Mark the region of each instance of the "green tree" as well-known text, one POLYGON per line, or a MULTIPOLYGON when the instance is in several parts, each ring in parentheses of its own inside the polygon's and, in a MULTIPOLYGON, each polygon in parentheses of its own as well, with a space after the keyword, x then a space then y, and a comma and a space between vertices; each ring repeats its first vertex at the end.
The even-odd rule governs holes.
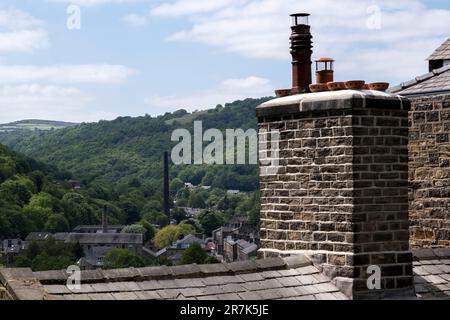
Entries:
POLYGON ((209 234, 213 233, 211 232, 225 224, 225 220, 222 213, 216 211, 210 210, 204 210, 196 217, 200 223, 205 233, 209 234))
POLYGON ((182 208, 176 208, 172 210, 171 213, 172 218, 178 222, 176 223, 179 223, 187 218, 187 216, 185 210, 182 208))
POLYGON ((170 245, 181 237, 190 234, 194 234, 195 232, 194 228, 190 225, 186 224, 180 224, 178 225, 170 225, 165 227, 158 232, 155 237, 154 240, 155 245, 159 248, 163 248, 170 245))
POLYGON ((188 204, 190 206, 188 207, 197 208, 206 208, 206 205, 205 200, 203 196, 203 194, 195 192, 193 193, 191 193, 188 204))
POLYGON ((129 225, 124 227, 121 232, 122 233, 128 233, 143 234, 143 236, 146 232, 147 231, 143 225, 139 224, 132 224, 134 225, 129 225))
POLYGON ((49 232, 55 233, 56 232, 68 232, 70 229, 69 224, 66 218, 61 214, 54 214, 49 217, 45 225, 44 229, 49 232))
POLYGON ((4 182, 0 185, 0 197, 8 200, 8 201, 22 206, 28 203, 33 194, 34 189, 34 185, 31 180, 25 177, 21 176, 17 176, 14 180, 8 180, 4 182))
POLYGON ((104 259, 104 267, 108 269, 124 268, 135 267, 143 267, 148 264, 143 257, 140 256, 126 249, 118 248, 114 248, 107 253, 104 259))
POLYGON ((69 266, 75 264, 79 258, 79 254, 75 245, 67 244, 63 242, 55 240, 52 236, 50 238, 44 241, 35 242, 30 242, 24 252, 16 259, 16 267, 27 267, 32 268, 33 271, 58 270, 65 269, 69 266))
POLYGON ((156 230, 153 226, 152 224, 145 220, 141 220, 140 224, 144 227, 146 232, 145 233, 144 239, 145 241, 149 241, 153 239, 154 238, 156 234, 156 230))
POLYGON ((84 252, 83 248, 79 242, 76 242, 72 247, 72 251, 76 259, 77 260, 84 256, 84 252))
POLYGON ((127 219, 126 221, 128 225, 134 223, 139 220, 140 216, 139 211, 139 209, 135 202, 131 199, 125 199, 127 200, 122 200, 121 207, 124 211, 126 213, 127 219))
POLYGON ((41 192, 32 196, 30 200, 28 205, 32 207, 36 207, 53 209, 56 205, 56 199, 51 195, 45 192, 41 192))
POLYGON ((195 263, 200 264, 206 263, 205 262, 208 257, 207 253, 202 249, 201 245, 197 242, 194 242, 183 252, 182 257, 180 264, 191 264, 195 263))
POLYGON ((30 177, 32 181, 33 181, 36 187, 36 189, 38 193, 42 191, 47 180, 47 178, 43 172, 41 171, 35 171, 30 174, 30 177))
POLYGON ((178 192, 180 190, 184 188, 184 183, 178 178, 174 178, 176 179, 171 180, 170 185, 170 191, 172 196, 176 195, 178 192))

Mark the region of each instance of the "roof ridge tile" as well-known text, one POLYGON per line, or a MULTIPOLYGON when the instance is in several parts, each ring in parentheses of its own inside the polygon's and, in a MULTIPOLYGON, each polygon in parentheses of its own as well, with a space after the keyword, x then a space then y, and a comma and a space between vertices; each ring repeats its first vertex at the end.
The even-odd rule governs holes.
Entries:
MULTIPOLYGON (((292 269, 308 266, 312 266, 312 262, 304 255, 293 255, 285 258, 277 257, 255 260, 239 261, 227 263, 206 264, 198 265, 197 264, 173 266, 154 266, 138 268, 107 269, 85 270, 81 271, 81 276, 84 283, 122 282, 127 281, 164 280, 198 278, 202 278, 214 276, 230 276, 255 272, 272 271, 292 269)), ((51 271, 42 271, 33 273, 34 277, 44 284, 58 284, 65 283, 68 277, 66 270, 53 270, 51 271)))

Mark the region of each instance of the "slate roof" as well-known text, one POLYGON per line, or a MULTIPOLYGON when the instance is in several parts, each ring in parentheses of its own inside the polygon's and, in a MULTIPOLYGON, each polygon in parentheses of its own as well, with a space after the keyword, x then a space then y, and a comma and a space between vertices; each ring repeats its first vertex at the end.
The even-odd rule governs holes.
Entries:
POLYGON ((180 239, 178 239, 178 240, 174 242, 173 247, 177 247, 179 245, 189 245, 195 242, 197 242, 202 245, 203 241, 194 235, 190 234, 180 239))
POLYGON ((258 246, 254 243, 251 243, 247 241, 241 239, 236 241, 238 245, 241 249, 243 253, 248 254, 249 254, 258 250, 258 246))
POLYGON ((64 234, 62 233, 60 234, 55 234, 55 238, 59 240, 65 241, 67 243, 74 243, 78 242, 81 244, 143 244, 143 234, 121 233, 68 233, 64 234))
POLYGON ((21 250, 24 250, 25 246, 24 242, 20 239, 6 239, 3 241, 2 248, 3 252, 6 254, 10 253, 15 254, 19 254, 21 250))
POLYGON ((418 77, 412 80, 400 84, 400 85, 393 87, 388 90, 389 92, 401 95, 408 96, 422 95, 437 94, 443 93, 450 92, 450 65, 447 65, 441 68, 433 70, 433 71, 418 77))
MULTIPOLYGON (((88 233, 85 231, 101 231, 103 227, 102 225, 77 225, 73 230, 74 232, 81 233, 88 233)), ((125 226, 125 225, 107 225, 108 233, 117 232, 118 230, 122 230, 125 226)))
MULTIPOLYGON (((160 300, 170 299, 207 300, 272 300, 276 299, 347 300, 346 296, 303 255, 284 258, 272 258, 260 260, 206 265, 190 265, 169 267, 165 266, 159 267, 134 268, 110 270, 98 270, 82 271, 82 284, 80 290, 71 291, 65 286, 67 275, 64 271, 55 271, 33 272, 29 269, 0 269, 0 282, 7 288, 10 295, 17 299, 80 300, 160 300)), ((415 283, 418 299, 450 299, 450 249, 441 249, 431 250, 427 249, 414 252, 415 256, 414 267, 415 283)))
POLYGON ((432 55, 429 56, 427 60, 450 60, 450 38, 448 38, 441 46, 434 51, 432 55))
POLYGON ((28 234, 28 235, 25 239, 25 241, 42 241, 47 239, 52 236, 52 233, 46 232, 32 232, 28 234))
POLYGON ((449 249, 437 249, 433 250, 429 249, 422 249, 415 252, 415 260, 413 263, 413 267, 416 295, 422 299, 450 299, 450 260, 449 249))
POLYGON ((163 254, 165 254, 167 252, 167 248, 164 248, 158 251, 154 251, 148 248, 144 247, 142 247, 142 251, 146 253, 151 256, 156 258, 163 254))
POLYGON ((296 256, 285 258, 272 258, 260 260, 204 265, 191 265, 168 267, 154 267, 108 270, 100 270, 82 271, 82 281, 81 290, 71 291, 65 286, 67 274, 63 271, 32 272, 28 269, 0 269, 0 279, 6 288, 10 284, 10 293, 15 299, 76 300, 144 300, 186 299, 201 300, 261 300, 284 299, 319 299, 347 300, 346 296, 326 277, 304 256, 296 256))

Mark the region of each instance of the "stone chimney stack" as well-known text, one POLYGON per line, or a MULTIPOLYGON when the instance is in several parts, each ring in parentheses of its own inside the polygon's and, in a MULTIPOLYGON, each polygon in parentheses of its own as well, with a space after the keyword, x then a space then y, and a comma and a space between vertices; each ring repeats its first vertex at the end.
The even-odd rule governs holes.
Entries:
POLYGON ((260 149, 261 170, 260 177, 261 201, 261 247, 259 255, 263 257, 301 253, 306 254, 350 296, 355 299, 370 298, 382 298, 394 293, 408 295, 413 293, 412 256, 409 250, 408 193, 408 111, 411 105, 408 99, 380 92, 361 90, 345 90, 341 91, 304 94, 276 99, 257 107, 261 145, 268 144, 260 149), (380 279, 380 288, 368 286, 368 280, 375 285, 374 279, 380 279), (382 272, 377 278, 377 270, 382 272), (368 279, 374 273, 374 278, 368 279))
POLYGON ((309 92, 309 86, 312 82, 312 73, 311 69, 312 65, 312 37, 308 21, 310 14, 306 13, 292 14, 293 24, 291 28, 292 32, 290 39, 291 41, 292 69, 292 89, 291 94, 305 93, 309 92))
POLYGON ((107 207, 105 206, 103 207, 102 216, 102 233, 108 233, 108 229, 107 214, 107 207))

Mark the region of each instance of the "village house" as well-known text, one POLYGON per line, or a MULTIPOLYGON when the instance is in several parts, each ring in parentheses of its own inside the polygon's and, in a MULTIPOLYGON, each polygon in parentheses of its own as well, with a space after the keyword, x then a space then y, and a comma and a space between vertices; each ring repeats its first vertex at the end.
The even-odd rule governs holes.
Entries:
POLYGON ((183 253, 195 242, 199 243, 202 248, 207 254, 212 255, 215 251, 215 246, 211 238, 201 239, 194 235, 190 234, 175 241, 175 242, 168 246, 159 250, 152 249, 145 247, 142 248, 142 253, 146 255, 153 258, 165 257, 169 260, 172 265, 178 265, 182 258, 183 253))
POLYGON ((189 248, 189 246, 193 244, 195 242, 199 243, 202 248, 206 251, 209 250, 207 249, 205 241, 199 238, 194 235, 190 234, 191 235, 187 235, 180 239, 176 241, 170 246, 166 248, 166 254, 170 261, 171 261, 172 265, 176 265, 180 263, 184 251, 189 248))
POLYGON ((19 239, 4 239, 2 243, 2 249, 1 247, 2 252, 5 257, 5 260, 6 266, 10 266, 14 265, 15 259, 25 248, 25 243, 23 240, 19 239))
POLYGON ((56 240, 66 243, 79 243, 83 249, 84 255, 78 263, 82 269, 94 269, 103 267, 103 262, 104 258, 109 251, 115 248, 119 248, 126 249, 137 254, 142 254, 144 238, 142 234, 120 233, 124 226, 108 226, 107 213, 105 209, 102 214, 102 225, 84 225, 78 226, 71 232, 65 233, 33 232, 28 235, 25 240, 25 246, 32 241, 44 241, 52 237, 56 240))
POLYGON ((254 225, 250 224, 247 217, 233 217, 227 224, 223 226, 212 231, 212 238, 216 247, 216 251, 218 256, 224 255, 224 243, 227 238, 230 238, 235 241, 239 240, 243 240, 247 242, 252 243, 258 244, 259 240, 259 233, 257 229, 254 225))
POLYGON ((449 247, 450 242, 450 123, 450 37, 428 58, 430 72, 403 83, 389 91, 409 98, 411 102, 411 110, 409 116, 409 175, 410 195, 409 212, 411 224, 411 236, 410 241, 412 247, 434 246, 449 247))
MULTIPOLYGON (((102 225, 78 225, 80 226, 76 226, 73 230, 73 232, 78 233, 103 233, 103 229, 102 225)), ((123 225, 108 225, 107 229, 107 233, 120 233, 125 226, 123 225)))
POLYGON ((225 240, 223 246, 223 257, 225 262, 242 261, 248 260, 257 256, 258 245, 244 240, 243 239, 235 240, 229 235, 225 240))
POLYGON ((185 207, 181 207, 179 208, 183 209, 187 216, 187 217, 191 218, 199 214, 203 209, 197 208, 185 207))
POLYGON ((111 250, 115 248, 119 248, 126 249, 137 254, 142 254, 143 240, 143 234, 115 233, 56 233, 54 236, 56 240, 62 241, 65 243, 78 243, 83 247, 84 257, 81 262, 83 268, 88 269, 103 267, 103 260, 106 254, 111 250))

